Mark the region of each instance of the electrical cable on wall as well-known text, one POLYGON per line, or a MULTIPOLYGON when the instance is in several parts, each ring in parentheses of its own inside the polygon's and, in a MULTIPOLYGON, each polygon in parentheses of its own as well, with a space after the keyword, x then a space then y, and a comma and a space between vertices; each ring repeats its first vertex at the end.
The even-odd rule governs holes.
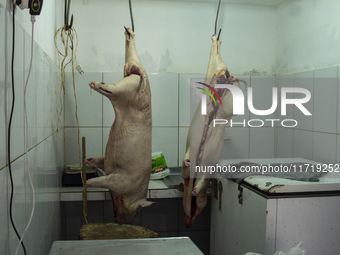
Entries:
POLYGON ((10 144, 11 136, 11 128, 15 102, 14 71, 14 66, 15 44, 15 13, 16 5, 14 2, 13 7, 13 29, 12 50, 12 59, 11 68, 12 90, 12 103, 10 116, 8 128, 8 137, 7 141, 8 145, 7 147, 8 151, 8 164, 10 179, 11 186, 10 205, 9 211, 10 217, 10 221, 15 232, 18 238, 19 239, 25 255, 27 254, 24 242, 21 241, 21 238, 16 228, 15 224, 13 220, 13 215, 12 211, 13 205, 14 187, 13 180, 11 165, 11 158, 10 154, 11 150, 10 148, 11 142, 10 144))
POLYGON ((20 245, 23 241, 24 236, 30 225, 32 221, 34 213, 35 205, 35 192, 34 187, 30 173, 29 167, 28 152, 28 120, 27 115, 26 98, 26 94, 28 83, 30 77, 32 66, 33 59, 34 31, 35 16, 31 15, 32 28, 31 45, 31 56, 29 70, 28 72, 24 90, 24 101, 25 121, 26 126, 25 131, 25 136, 26 140, 25 149, 26 160, 25 161, 31 187, 32 191, 32 208, 30 218, 25 229, 24 230, 19 243, 17 247, 15 255, 17 255, 20 245))

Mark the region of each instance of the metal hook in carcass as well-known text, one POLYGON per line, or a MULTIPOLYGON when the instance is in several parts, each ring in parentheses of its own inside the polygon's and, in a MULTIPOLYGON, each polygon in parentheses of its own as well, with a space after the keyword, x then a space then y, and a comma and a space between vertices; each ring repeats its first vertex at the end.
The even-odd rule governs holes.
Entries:
POLYGON ((70 5, 71 0, 65 0, 64 18, 65 30, 67 31, 72 27, 73 21, 73 14, 72 14, 70 23, 68 23, 69 19, 70 5))

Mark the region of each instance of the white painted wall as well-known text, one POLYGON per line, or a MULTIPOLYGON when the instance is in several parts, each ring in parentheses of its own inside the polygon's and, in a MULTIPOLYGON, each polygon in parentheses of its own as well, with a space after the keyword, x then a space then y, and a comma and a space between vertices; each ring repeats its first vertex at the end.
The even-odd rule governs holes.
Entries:
POLYGON ((301 71, 318 69, 326 67, 335 66, 340 64, 340 18, 339 13, 340 5, 340 1, 336 0, 324 0, 320 1, 300 0, 298 1, 286 1, 277 7, 277 54, 275 66, 278 74, 299 72, 301 71))
MULTIPOLYGON (((210 38, 214 31, 214 27, 217 4, 209 2, 151 1, 133 1, 133 10, 137 43, 137 49, 144 67, 148 73, 161 73, 165 72, 176 73, 205 73, 207 67, 211 42, 210 38)), ((222 57, 230 70, 234 74, 240 74, 254 69, 270 72, 275 61, 276 33, 276 12, 274 7, 249 5, 221 4, 218 27, 222 29, 222 57)), ((74 26, 78 33, 79 41, 77 57, 85 72, 122 72, 124 63, 124 26, 131 26, 129 12, 128 1, 121 1, 103 0, 99 1, 79 0, 73 0, 71 10, 74 15, 74 26)))
MULTIPOLYGON (((57 1, 45 1, 41 16, 37 17, 35 36, 33 61, 30 78, 27 88, 26 104, 28 121, 28 163, 31 177, 35 190, 36 198, 35 209, 31 224, 24 237, 27 254, 48 254, 53 241, 61 239, 61 226, 59 194, 61 186, 61 176, 64 163, 64 143, 60 140, 56 130, 56 101, 54 95, 54 88, 58 70, 53 57, 55 57, 53 41, 56 11, 53 7, 57 1), (54 171, 47 171, 52 166, 56 166, 54 171)), ((28 222, 32 206, 32 192, 27 173, 26 164, 25 146, 26 140, 24 110, 24 86, 30 65, 31 47, 31 37, 27 32, 31 33, 31 25, 28 10, 17 10, 15 25, 15 45, 14 74, 15 104, 11 132, 11 140, 10 155, 14 186, 13 219, 17 229, 21 236, 28 222)), ((18 240, 9 221, 9 203, 10 185, 7 155, 7 131, 12 101, 12 83, 10 78, 12 47, 12 15, 4 9, 6 1, 0 0, 0 141, 0 226, 0 254, 13 255, 18 244, 18 240)), ((21 247, 18 254, 24 254, 21 247)))
MULTIPOLYGON (((57 27, 56 24, 56 15, 62 15, 63 1, 49 0, 44 0, 42 10, 40 15, 36 17, 36 21, 34 27, 34 36, 35 40, 42 49, 51 57, 53 61, 56 61, 56 53, 54 43, 54 35, 57 27)), ((16 9, 16 20, 24 29, 30 36, 32 33, 32 23, 31 25, 29 10, 27 9, 21 10, 18 6, 16 9)), ((6 7, 7 0, 0 0, 1 4, 6 7)))

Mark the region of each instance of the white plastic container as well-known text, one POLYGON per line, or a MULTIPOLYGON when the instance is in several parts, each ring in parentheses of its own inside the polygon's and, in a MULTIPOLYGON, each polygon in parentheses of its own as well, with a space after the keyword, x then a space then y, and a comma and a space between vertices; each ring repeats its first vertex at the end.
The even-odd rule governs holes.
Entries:
POLYGON ((169 175, 170 174, 170 170, 167 166, 163 153, 160 151, 156 152, 153 152, 152 155, 152 169, 150 179, 154 180, 157 179, 161 179, 169 175))

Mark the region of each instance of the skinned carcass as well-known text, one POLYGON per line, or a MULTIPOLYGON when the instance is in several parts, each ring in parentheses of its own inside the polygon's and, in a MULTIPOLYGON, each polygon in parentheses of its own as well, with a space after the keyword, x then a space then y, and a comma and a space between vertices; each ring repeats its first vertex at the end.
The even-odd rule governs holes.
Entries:
POLYGON ((139 58, 135 45, 135 35, 131 28, 125 30, 126 44, 126 50, 124 72, 124 78, 117 82, 110 84, 106 84, 99 82, 91 82, 89 86, 109 99, 114 107, 115 115, 115 119, 110 131, 104 158, 88 158, 85 162, 90 165, 102 168, 106 174, 105 176, 90 179, 85 183, 89 186, 106 188, 109 189, 114 208, 115 222, 120 224, 127 223, 131 223, 138 212, 142 208, 150 205, 153 203, 146 200, 151 170, 151 148, 152 124, 151 101, 151 92, 148 77, 140 62, 139 58))
MULTIPOLYGON (((196 111, 191 122, 186 145, 186 153, 184 157, 181 171, 184 182, 183 204, 185 213, 185 223, 186 227, 190 227, 193 223, 195 218, 202 210, 206 206, 207 200, 207 188, 210 181, 210 173, 205 172, 195 171, 195 166, 212 166, 216 165, 218 159, 223 146, 224 138, 224 132, 226 124, 221 124, 213 127, 213 119, 225 119, 229 121, 232 117, 233 113, 233 100, 231 92, 227 89, 215 89, 220 97, 222 105, 219 100, 214 100, 217 96, 215 93, 214 98, 207 97, 206 115, 201 114, 201 102, 196 111), (215 101, 218 103, 215 106, 215 101)), ((231 84, 240 88, 239 82, 242 81, 247 86, 245 81, 240 79, 235 78, 229 73, 228 69, 222 59, 220 53, 221 41, 216 34, 211 37, 212 43, 208 68, 204 85, 214 88, 215 84, 231 84)))

